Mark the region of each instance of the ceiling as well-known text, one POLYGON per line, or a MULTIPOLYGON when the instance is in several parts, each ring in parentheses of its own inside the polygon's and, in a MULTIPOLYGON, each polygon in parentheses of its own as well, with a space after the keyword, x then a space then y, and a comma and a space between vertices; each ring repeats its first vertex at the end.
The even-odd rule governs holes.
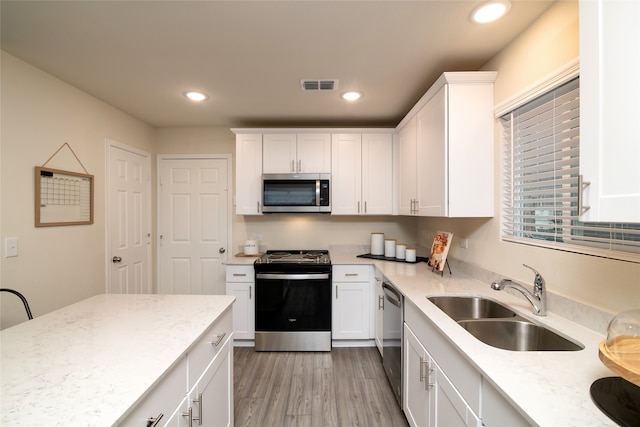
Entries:
POLYGON ((209 126, 234 127, 302 126, 367 127, 394 127, 443 72, 477 70, 543 13, 554 2, 541 0, 525 1, 513 0, 510 12, 500 21, 483 25, 471 23, 470 12, 483 1, 343 1, 212 1, 55 1, 2 1, 0 5, 2 49, 154 127, 209 126), (301 91, 300 79, 339 79, 336 91, 301 91), (210 95, 207 101, 197 104, 187 100, 182 94, 188 90, 202 91, 210 95), (359 101, 347 103, 339 97, 346 90, 360 90, 364 95, 359 101))

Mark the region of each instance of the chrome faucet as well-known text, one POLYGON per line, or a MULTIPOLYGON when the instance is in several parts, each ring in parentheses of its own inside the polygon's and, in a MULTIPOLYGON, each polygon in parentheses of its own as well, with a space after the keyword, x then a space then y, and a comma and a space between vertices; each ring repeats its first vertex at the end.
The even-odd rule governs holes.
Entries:
POLYGON ((502 290, 508 288, 512 288, 523 294, 531 304, 533 308, 533 314, 540 316, 546 316, 546 298, 545 281, 538 271, 531 267, 523 263, 523 266, 532 270, 535 274, 533 293, 529 292, 525 287, 508 279, 503 279, 498 282, 493 282, 490 287, 495 290, 502 290))

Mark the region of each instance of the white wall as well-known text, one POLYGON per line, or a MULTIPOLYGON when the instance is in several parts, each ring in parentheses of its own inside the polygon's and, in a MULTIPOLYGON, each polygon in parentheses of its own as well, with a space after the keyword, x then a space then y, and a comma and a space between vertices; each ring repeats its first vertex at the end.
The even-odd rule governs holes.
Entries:
MULTIPOLYGON (((613 313, 640 307, 640 264, 609 260, 588 256, 500 241, 501 183, 501 146, 500 131, 497 125, 495 147, 495 207, 496 217, 492 219, 420 219, 419 226, 422 244, 429 246, 435 232, 440 229, 454 232, 454 240, 450 255, 469 262, 487 270, 496 272, 532 284, 533 274, 520 264, 526 263, 538 269, 545 278, 550 291, 613 313), (469 238, 469 249, 459 249, 458 244, 460 238, 469 238)), ((495 103, 498 104, 520 92, 579 56, 578 2, 557 2, 537 21, 482 69, 499 71, 495 86, 495 103)))
MULTIPOLYGON (((5 52, 1 52, 1 149, 0 239, 4 245, 5 237, 17 237, 19 241, 19 256, 14 258, 1 257, 0 286, 20 290, 28 299, 35 317, 88 297, 105 291, 105 139, 109 138, 153 153, 152 131, 150 127, 77 89, 5 52), (43 165, 64 142, 69 144, 88 172, 94 176, 95 193, 94 224, 87 225, 35 228, 34 223, 34 167, 43 165)), ((2 329, 26 318, 21 305, 12 295, 2 294, 2 329)), ((84 171, 68 149, 64 149, 48 163, 47 167, 80 172, 84 171)))

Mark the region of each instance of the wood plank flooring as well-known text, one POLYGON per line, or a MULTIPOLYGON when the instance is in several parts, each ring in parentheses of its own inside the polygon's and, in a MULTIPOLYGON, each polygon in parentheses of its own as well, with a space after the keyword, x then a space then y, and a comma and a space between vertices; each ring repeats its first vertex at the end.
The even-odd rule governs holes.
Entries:
POLYGON ((255 352, 253 348, 235 347, 234 352, 234 406, 236 426, 298 426, 302 427, 329 426, 343 427, 352 426, 395 426, 404 427, 408 425, 396 401, 383 369, 377 348, 335 348, 330 352, 255 352))

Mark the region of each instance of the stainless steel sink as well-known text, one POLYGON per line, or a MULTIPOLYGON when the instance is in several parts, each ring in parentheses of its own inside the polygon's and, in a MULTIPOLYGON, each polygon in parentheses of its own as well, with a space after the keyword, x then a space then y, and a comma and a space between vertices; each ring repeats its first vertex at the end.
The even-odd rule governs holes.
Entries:
POLYGON ((500 303, 487 298, 477 297, 455 296, 435 296, 426 298, 430 301, 454 320, 497 318, 512 318, 516 316, 516 313, 500 303))
POLYGON ((434 296, 426 298, 430 301, 469 332, 474 337, 488 345, 505 350, 520 351, 578 351, 584 349, 584 346, 541 325, 529 321, 501 303, 486 298, 473 296, 434 296))
POLYGON ((457 322, 475 337, 486 344, 502 349, 516 351, 576 351, 584 349, 582 345, 566 338, 543 326, 522 320, 490 319, 492 320, 465 320, 457 322))

